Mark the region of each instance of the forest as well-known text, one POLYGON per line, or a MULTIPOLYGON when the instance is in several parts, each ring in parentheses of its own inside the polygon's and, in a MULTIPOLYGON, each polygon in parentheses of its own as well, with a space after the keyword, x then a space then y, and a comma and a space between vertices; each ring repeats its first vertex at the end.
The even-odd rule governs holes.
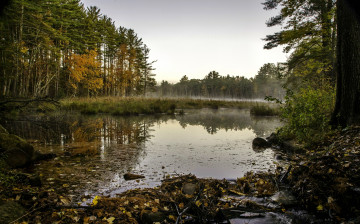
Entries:
POLYGON ((283 68, 280 63, 276 65, 272 63, 267 63, 260 68, 257 75, 253 78, 246 78, 242 76, 238 76, 234 77, 229 75, 221 76, 218 72, 214 71, 209 72, 203 79, 189 79, 186 75, 182 77, 178 83, 172 84, 167 81, 163 81, 156 87, 156 96, 165 97, 179 97, 212 98, 248 99, 263 99, 267 96, 271 96, 280 99, 284 99, 286 93, 283 87, 285 83, 281 78, 283 75, 283 68))
POLYGON ((134 30, 121 27, 116 27, 111 18, 101 14, 97 7, 85 8, 80 0, 72 0, 66 1, 60 0, 40 1, 26 0, 13 0, 9 6, 5 8, 0 20, 0 30, 1 34, 0 47, 1 57, 0 61, 1 73, 0 85, 2 97, 36 97, 47 96, 55 98, 70 96, 95 96, 99 95, 116 96, 124 96, 144 94, 155 85, 152 63, 148 60, 150 50, 134 30))

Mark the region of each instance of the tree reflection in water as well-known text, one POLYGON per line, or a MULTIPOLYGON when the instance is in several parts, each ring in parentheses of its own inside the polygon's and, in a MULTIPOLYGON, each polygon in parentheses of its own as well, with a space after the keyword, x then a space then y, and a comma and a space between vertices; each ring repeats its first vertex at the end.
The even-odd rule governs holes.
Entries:
POLYGON ((251 150, 251 137, 268 135, 280 124, 278 118, 258 118, 250 117, 248 110, 225 109, 214 110, 208 109, 186 111, 185 115, 172 116, 166 115, 117 117, 105 115, 88 116, 69 114, 59 114, 51 116, 33 116, 24 118, 20 121, 5 121, 1 122, 9 131, 31 141, 38 150, 49 152, 54 152, 60 155, 56 160, 44 162, 35 166, 35 172, 42 173, 45 186, 62 189, 65 193, 74 195, 74 201, 80 201, 79 196, 84 194, 117 193, 133 187, 140 187, 153 186, 160 183, 161 179, 168 174, 183 173, 193 173, 199 176, 219 178, 232 178, 243 175, 245 171, 267 169, 272 166, 272 151, 265 151, 257 154, 251 150), (122 175, 128 171, 145 174, 146 178, 138 183, 133 181, 125 182, 122 175))

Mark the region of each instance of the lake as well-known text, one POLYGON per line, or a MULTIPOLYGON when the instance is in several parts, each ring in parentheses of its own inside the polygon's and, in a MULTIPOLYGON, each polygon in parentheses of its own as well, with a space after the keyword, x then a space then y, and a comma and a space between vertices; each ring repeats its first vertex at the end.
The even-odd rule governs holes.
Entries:
POLYGON ((10 132, 16 134, 28 140, 40 151, 46 153, 55 153, 59 156, 53 160, 43 161, 31 168, 30 172, 34 172, 39 174, 45 187, 71 196, 74 202, 86 201, 83 196, 90 198, 96 195, 108 195, 113 196, 126 190, 136 188, 153 187, 159 185, 162 179, 167 177, 190 173, 200 177, 223 179, 235 179, 242 176, 249 171, 263 171, 274 170, 276 161, 272 150, 254 151, 251 146, 252 140, 256 137, 266 137, 282 124, 278 117, 254 117, 250 116, 249 110, 229 109, 201 109, 199 110, 186 110, 184 115, 164 115, 119 117, 107 115, 86 116, 78 114, 65 113, 48 116, 39 116, 23 117, 21 121, 3 123, 10 132), (123 175, 128 172, 144 175, 144 179, 125 181, 123 175))

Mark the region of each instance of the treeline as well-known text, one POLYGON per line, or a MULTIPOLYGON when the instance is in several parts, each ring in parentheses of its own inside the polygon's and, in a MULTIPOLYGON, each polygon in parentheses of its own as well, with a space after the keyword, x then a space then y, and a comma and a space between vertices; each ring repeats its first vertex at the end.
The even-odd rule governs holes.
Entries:
POLYGON ((163 80, 157 90, 157 95, 164 97, 194 97, 217 98, 229 98, 246 99, 257 98, 263 99, 267 96, 270 96, 282 99, 285 95, 285 91, 282 87, 283 81, 279 79, 282 75, 282 69, 281 64, 277 65, 271 63, 267 63, 262 66, 255 77, 249 79, 242 76, 221 76, 217 71, 212 71, 202 79, 189 79, 185 74, 178 83, 172 84, 163 80))
POLYGON ((0 97, 26 97, 49 96, 53 97, 76 96, 88 96, 101 95, 124 96, 144 94, 156 84, 154 77, 152 64, 149 60, 149 49, 132 29, 127 29, 123 27, 116 27, 111 18, 101 14, 99 9, 95 7, 84 8, 80 0, 13 0, 10 5, 5 8, 0 20, 0 97))

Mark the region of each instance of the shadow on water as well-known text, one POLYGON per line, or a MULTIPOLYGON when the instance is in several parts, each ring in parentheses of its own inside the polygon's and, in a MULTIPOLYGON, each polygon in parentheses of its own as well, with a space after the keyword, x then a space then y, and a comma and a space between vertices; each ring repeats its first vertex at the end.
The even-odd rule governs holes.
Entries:
POLYGON ((199 177, 223 178, 232 179, 243 176, 246 171, 265 171, 275 168, 273 152, 269 149, 258 153, 251 150, 251 140, 257 136, 267 136, 280 125, 279 119, 266 117, 258 118, 251 117, 248 110, 226 109, 213 110, 208 109, 186 111, 185 115, 168 116, 170 115, 117 117, 107 115, 85 116, 77 114, 55 114, 51 116, 30 116, 18 121, 3 121, 2 123, 10 132, 21 136, 34 144, 35 148, 43 152, 52 152, 59 155, 55 160, 43 162, 34 166, 32 171, 40 174, 45 187, 56 190, 73 196, 73 202, 78 202, 82 200, 81 196, 86 195, 92 196, 100 194, 113 195, 135 187, 153 187, 159 184, 165 176, 192 173, 199 177), (123 175, 128 172, 142 174, 146 178, 136 181, 125 181, 123 175))

